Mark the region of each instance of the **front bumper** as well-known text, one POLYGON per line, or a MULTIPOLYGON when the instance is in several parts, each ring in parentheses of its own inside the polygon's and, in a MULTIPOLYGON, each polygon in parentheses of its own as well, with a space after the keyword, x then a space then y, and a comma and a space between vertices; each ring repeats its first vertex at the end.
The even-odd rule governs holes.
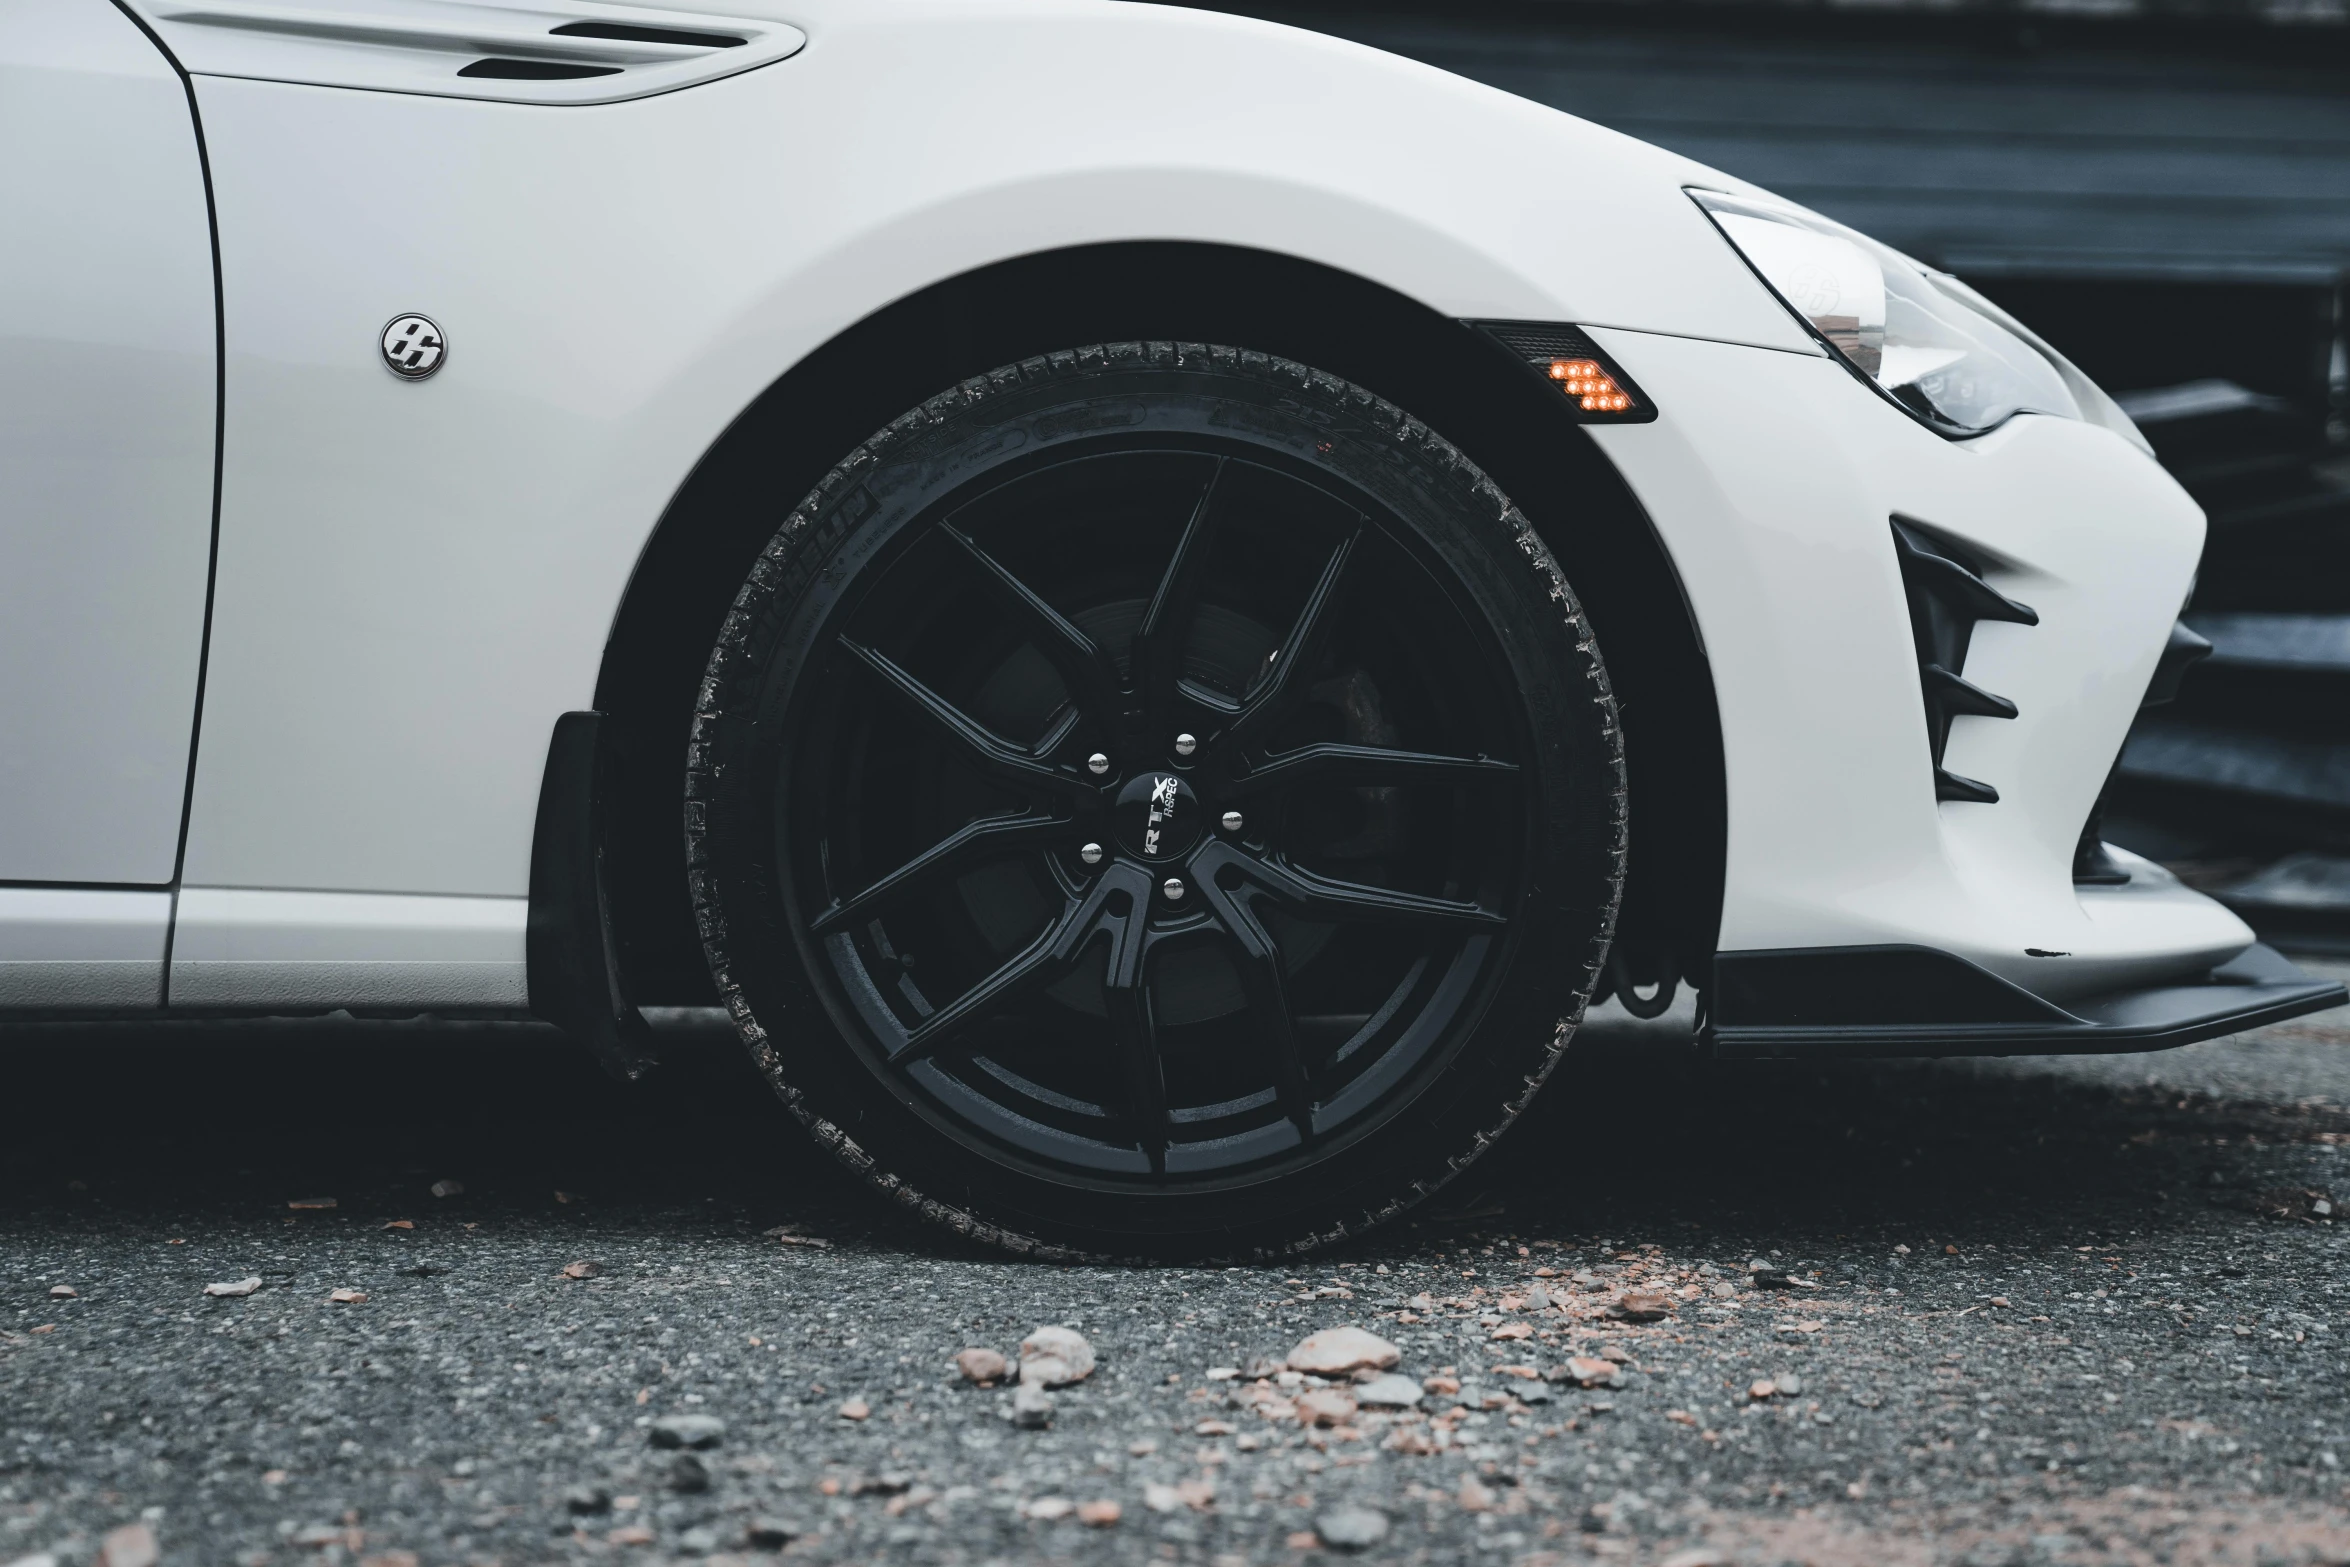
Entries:
POLYGON ((2271 1024, 2350 1002, 2343 985, 2309 976, 2268 946, 2257 944, 2205 973, 2054 1005, 1973 965, 1926 948, 1893 946, 1721 954, 1717 959, 1707 1046, 1718 1059, 1855 1058, 2130 1052, 2164 1049, 2271 1024))
POLYGON ((2075 886, 2073 850, 2150 682, 2201 555, 2202 513, 2159 465, 2116 433, 2072 420, 2026 415, 1983 437, 1954 443, 1923 429, 1826 357, 1596 327, 1585 329, 1648 393, 1659 413, 1650 425, 1594 426, 1589 432, 1642 502, 1678 572, 1709 657, 1722 725, 1728 813, 1719 955, 1904 946, 1947 954, 2058 1010, 2079 1024, 2074 1005, 2205 976, 2251 946, 2254 933, 2229 911, 2143 862, 2121 887, 2075 886), (1894 520, 1961 547, 1991 590, 2033 610, 2032 619, 1978 621, 1957 675, 2013 705, 2013 716, 1955 716, 1935 756, 1894 520), (1997 803, 1938 795, 1936 766, 1991 787, 1997 803))

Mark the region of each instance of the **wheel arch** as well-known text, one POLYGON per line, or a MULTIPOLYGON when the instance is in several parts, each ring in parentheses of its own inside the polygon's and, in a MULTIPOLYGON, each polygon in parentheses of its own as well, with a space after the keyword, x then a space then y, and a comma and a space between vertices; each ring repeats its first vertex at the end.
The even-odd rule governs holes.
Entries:
POLYGON ((1469 454, 1533 520, 1590 614, 1623 712, 1633 806, 1632 853, 1617 943, 1636 979, 1701 975, 1714 949, 1722 896, 1726 815, 1720 722, 1704 646, 1671 561, 1630 489, 1549 388, 1459 322, 1348 272, 1265 252, 1193 243, 1133 242, 1042 252, 946 279, 856 322, 770 384, 707 451, 654 528, 621 602, 599 671, 595 706, 608 715, 613 764, 607 854, 618 956, 638 1002, 687 1005, 713 999, 686 897, 680 787, 694 694, 722 617, 757 553, 805 490, 871 432, 953 381, 1041 352, 1100 340, 1154 339, 1228 342, 1286 356, 1348 378, 1408 410, 1469 454))

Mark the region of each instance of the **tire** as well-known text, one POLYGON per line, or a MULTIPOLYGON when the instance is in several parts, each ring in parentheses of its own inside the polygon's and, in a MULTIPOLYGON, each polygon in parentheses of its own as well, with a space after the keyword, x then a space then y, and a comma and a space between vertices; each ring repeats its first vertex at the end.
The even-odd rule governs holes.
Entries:
POLYGON ((1195 344, 1119 343, 1030 358, 940 393, 852 451, 784 520, 740 591, 712 653, 693 722, 685 811, 690 890, 713 978, 755 1061, 812 1134, 883 1193, 966 1236, 1029 1256, 1273 1257, 1332 1243, 1395 1215, 1468 1165, 1518 1116, 1567 1048, 1607 956, 1626 852, 1625 768, 1610 681, 1579 603, 1529 523, 1460 451, 1395 407, 1342 379, 1261 353, 1195 344))

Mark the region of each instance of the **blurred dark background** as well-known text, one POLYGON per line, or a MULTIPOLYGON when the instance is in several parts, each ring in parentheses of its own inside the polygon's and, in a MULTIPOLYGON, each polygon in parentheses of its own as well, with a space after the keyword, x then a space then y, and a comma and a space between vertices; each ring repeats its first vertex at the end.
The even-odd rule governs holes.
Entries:
POLYGON ((1971 281, 2051 341, 2120 399, 2211 519, 2203 570, 2186 620, 2215 644, 2173 705, 2140 716, 2111 793, 2104 834, 2229 901, 2272 941, 2305 951, 2350 952, 2350 402, 2344 347, 2344 278, 2350 263, 2350 0, 2055 0, 1866 0, 1837 6, 1774 0, 1516 0, 1291 6, 1227 2, 1222 6, 1337 34, 1418 58, 1673 149, 1818 209, 1971 281))

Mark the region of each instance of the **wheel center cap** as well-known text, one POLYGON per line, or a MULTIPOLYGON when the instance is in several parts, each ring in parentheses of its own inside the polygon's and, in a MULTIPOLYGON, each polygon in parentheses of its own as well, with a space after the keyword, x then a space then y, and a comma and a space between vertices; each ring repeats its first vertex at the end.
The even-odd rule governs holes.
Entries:
POLYGON ((1121 790, 1114 805, 1117 834, 1126 851, 1147 860, 1169 860, 1189 850, 1200 833, 1201 810, 1196 796, 1182 777, 1171 772, 1145 772, 1130 780, 1121 790))

